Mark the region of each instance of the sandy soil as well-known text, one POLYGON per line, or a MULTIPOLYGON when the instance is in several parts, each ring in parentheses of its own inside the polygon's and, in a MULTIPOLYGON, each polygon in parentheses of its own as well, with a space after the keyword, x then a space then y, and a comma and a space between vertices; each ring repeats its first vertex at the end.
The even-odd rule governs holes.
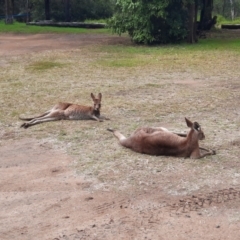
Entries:
MULTIPOLYGON (((240 239, 240 187, 237 183, 234 187, 223 184, 221 189, 200 191, 193 195, 181 197, 177 195, 168 195, 161 190, 168 181, 179 181, 181 176, 173 174, 168 176, 165 180, 161 178, 161 184, 155 184, 162 176, 157 176, 151 184, 140 190, 134 188, 128 192, 122 192, 105 190, 97 190, 98 179, 77 175, 72 164, 77 160, 49 141, 40 140, 33 138, 25 138, 16 140, 11 136, 4 136, 4 141, 0 148, 0 239, 27 239, 31 240, 36 239, 68 240, 83 239, 153 239, 163 240, 176 239, 188 239, 235 240, 240 239)), ((23 35, 7 35, 0 36, 0 56, 12 56, 34 51, 42 51, 50 49, 72 48, 92 44, 114 44, 129 43, 129 39, 100 35, 33 35, 29 36, 23 35)), ((239 168, 239 162, 231 162, 231 167, 239 168)))

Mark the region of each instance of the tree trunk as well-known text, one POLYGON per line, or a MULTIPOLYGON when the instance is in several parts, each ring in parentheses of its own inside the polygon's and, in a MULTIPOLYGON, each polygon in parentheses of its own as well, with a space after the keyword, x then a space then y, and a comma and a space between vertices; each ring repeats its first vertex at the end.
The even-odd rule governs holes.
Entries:
POLYGON ((71 21, 70 10, 70 0, 64 0, 64 5, 65 19, 66 22, 70 22, 71 21))
POLYGON ((212 16, 213 4, 213 0, 202 0, 202 7, 200 19, 199 30, 211 30, 209 29, 213 26, 210 24, 212 21, 212 16))
POLYGON ((198 41, 197 30, 197 24, 198 10, 198 0, 195 0, 195 8, 194 15, 195 13, 194 20, 194 39, 196 43, 198 41))
POLYGON ((45 20, 50 20, 50 0, 45 0, 45 20))
POLYGON ((26 23, 28 23, 30 21, 29 16, 29 0, 27 0, 26 3, 26 12, 27 14, 26 19, 26 23))
POLYGON ((230 6, 231 16, 231 20, 234 20, 234 14, 235 16, 234 11, 234 9, 233 0, 229 0, 230 2, 230 6))
POLYGON ((196 35, 196 25, 195 18, 196 20, 195 6, 196 4, 192 3, 194 4, 188 4, 188 40, 187 38, 188 43, 195 43, 197 38, 196 35))
POLYGON ((5 24, 12 24, 13 22, 13 4, 12 0, 5 0, 5 24))

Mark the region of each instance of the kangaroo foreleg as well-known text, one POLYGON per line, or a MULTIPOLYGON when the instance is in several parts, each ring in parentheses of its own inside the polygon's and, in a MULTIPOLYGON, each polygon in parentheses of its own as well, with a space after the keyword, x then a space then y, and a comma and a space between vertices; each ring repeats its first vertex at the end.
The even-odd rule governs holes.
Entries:
POLYGON ((92 115, 91 118, 92 119, 100 122, 104 122, 103 121, 99 116, 99 118, 94 115, 92 115))
POLYGON ((184 133, 171 132, 181 137, 186 137, 188 135, 184 133))
POLYGON ((205 156, 214 155, 216 154, 216 151, 214 150, 204 148, 200 147, 199 146, 198 155, 197 157, 192 157, 198 159, 205 157, 205 156), (200 150, 205 151, 205 153, 201 153, 200 150))
POLYGON ((203 157, 211 155, 215 155, 216 154, 215 150, 208 150, 210 151, 202 154, 201 154, 199 158, 203 158, 203 157))
POLYGON ((104 120, 110 120, 110 118, 108 118, 102 115, 101 116, 100 114, 99 119, 104 120))
POLYGON ((191 153, 190 158, 195 159, 199 159, 205 157, 205 156, 214 155, 216 154, 216 151, 214 150, 204 148, 200 147, 198 148, 197 148, 191 153), (199 151, 201 150, 205 152, 203 152, 199 151))
POLYGON ((216 153, 216 151, 211 149, 207 149, 202 147, 199 147, 200 150, 206 151, 206 153, 211 153, 207 155, 215 155, 216 153))
POLYGON ((167 128, 161 127, 149 127, 151 128, 146 128, 147 130, 148 131, 144 130, 148 133, 151 133, 159 131, 170 132, 182 137, 186 137, 188 135, 185 133, 181 133, 169 131, 167 128))

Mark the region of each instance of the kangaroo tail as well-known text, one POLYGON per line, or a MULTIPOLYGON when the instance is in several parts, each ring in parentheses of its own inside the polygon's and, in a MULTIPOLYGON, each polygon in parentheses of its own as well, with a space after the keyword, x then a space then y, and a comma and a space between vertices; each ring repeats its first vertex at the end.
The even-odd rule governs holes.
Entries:
POLYGON ((20 120, 24 120, 29 121, 33 120, 35 118, 27 118, 19 117, 20 120))

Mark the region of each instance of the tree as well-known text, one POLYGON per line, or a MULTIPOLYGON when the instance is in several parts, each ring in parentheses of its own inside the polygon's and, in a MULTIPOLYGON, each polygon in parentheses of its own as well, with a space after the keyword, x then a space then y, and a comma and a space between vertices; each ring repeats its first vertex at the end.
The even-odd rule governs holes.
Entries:
POLYGON ((188 27, 187 25, 188 31, 187 40, 189 43, 193 43, 197 41, 196 29, 197 11, 198 8, 197 1, 190 3, 187 5, 188 9, 188 27))
POLYGON ((212 17, 213 5, 213 0, 202 0, 201 3, 201 11, 200 18, 199 29, 202 30, 210 30, 211 26, 212 17))
MULTIPOLYGON (((47 19, 45 20, 64 21, 83 21, 86 19, 102 19, 112 17, 114 5, 116 0, 43 0, 29 0, 29 6, 31 13, 31 17, 33 21, 47 19)), ((20 1, 27 1, 25 0, 15 0, 18 7, 20 1)), ((1 10, 1 4, 0 7, 1 10)))
POLYGON ((124 32, 128 32, 134 42, 139 43, 151 44, 152 43, 163 43, 178 42, 186 39, 190 42, 196 42, 196 28, 197 2, 194 0, 149 0, 151 1, 143 0, 118 0, 116 4, 116 10, 113 18, 109 21, 109 25, 113 32, 120 34, 124 32))
POLYGON ((233 20, 236 18, 240 17, 240 0, 214 0, 213 3, 213 10, 214 14, 217 14, 222 16, 227 19, 232 20, 233 20))
POLYGON ((8 24, 12 24, 13 22, 13 0, 5 0, 5 23, 8 24))

